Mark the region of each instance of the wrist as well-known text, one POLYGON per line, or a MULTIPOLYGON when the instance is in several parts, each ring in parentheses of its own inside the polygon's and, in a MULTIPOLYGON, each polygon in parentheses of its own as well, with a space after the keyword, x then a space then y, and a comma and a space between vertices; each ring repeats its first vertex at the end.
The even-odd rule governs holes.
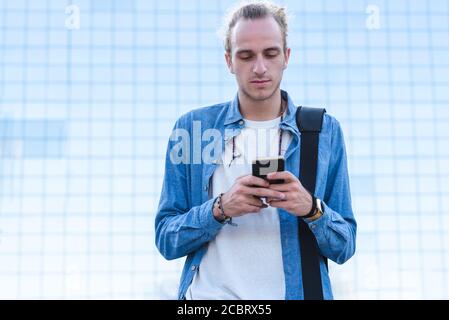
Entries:
POLYGON ((310 194, 311 198, 311 208, 309 212, 302 216, 302 218, 309 218, 315 215, 317 206, 316 204, 317 204, 315 196, 312 194, 310 194))
POLYGON ((217 199, 216 199, 213 206, 213 215, 216 220, 220 222, 222 222, 221 219, 222 221, 221 217, 221 213, 218 207, 217 203, 217 199))
POLYGON ((221 211, 219 207, 219 201, 222 200, 218 197, 216 197, 214 202, 213 205, 213 210, 212 208, 213 215, 216 220, 221 223, 223 222, 223 217, 222 219, 221 211))
POLYGON ((312 215, 304 217, 309 223, 318 219, 324 214, 322 206, 322 203, 320 199, 314 197, 315 205, 315 210, 312 215))
POLYGON ((218 222, 223 223, 230 223, 232 219, 232 218, 226 215, 223 206, 223 202, 222 198, 224 194, 222 192, 216 199, 213 206, 213 213, 214 217, 218 222))

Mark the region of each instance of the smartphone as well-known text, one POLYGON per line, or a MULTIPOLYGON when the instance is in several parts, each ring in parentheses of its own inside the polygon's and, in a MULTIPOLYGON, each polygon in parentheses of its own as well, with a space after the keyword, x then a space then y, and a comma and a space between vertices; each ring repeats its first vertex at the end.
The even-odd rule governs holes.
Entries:
POLYGON ((271 180, 267 179, 267 175, 272 172, 280 172, 285 170, 285 160, 283 156, 278 157, 258 158, 252 161, 252 175, 258 177, 262 178, 266 180, 272 184, 280 184, 284 183, 284 179, 277 179, 271 180))

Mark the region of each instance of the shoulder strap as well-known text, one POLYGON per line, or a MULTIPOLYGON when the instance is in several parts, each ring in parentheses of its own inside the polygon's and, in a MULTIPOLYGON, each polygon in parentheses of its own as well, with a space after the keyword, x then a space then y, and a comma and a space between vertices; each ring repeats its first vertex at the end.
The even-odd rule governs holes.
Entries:
MULTIPOLYGON (((311 193, 315 193, 318 154, 319 134, 321 130, 325 109, 318 108, 298 107, 296 115, 297 126, 301 134, 300 167, 300 180, 304 187, 311 193)), ((315 237, 309 228, 307 224, 302 218, 298 218, 298 222, 301 258, 303 287, 305 300, 323 300, 323 293, 320 266, 320 259, 323 258, 319 253, 315 237)), ((327 259, 325 259, 326 264, 327 266, 327 259)))

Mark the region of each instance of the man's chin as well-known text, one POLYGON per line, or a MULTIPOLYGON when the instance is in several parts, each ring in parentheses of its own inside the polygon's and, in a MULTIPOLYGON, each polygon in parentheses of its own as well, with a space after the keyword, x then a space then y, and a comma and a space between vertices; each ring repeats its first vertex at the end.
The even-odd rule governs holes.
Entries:
POLYGON ((275 90, 269 90, 265 89, 263 90, 252 90, 248 92, 247 90, 246 95, 253 100, 258 101, 263 101, 271 98, 275 92, 275 90))

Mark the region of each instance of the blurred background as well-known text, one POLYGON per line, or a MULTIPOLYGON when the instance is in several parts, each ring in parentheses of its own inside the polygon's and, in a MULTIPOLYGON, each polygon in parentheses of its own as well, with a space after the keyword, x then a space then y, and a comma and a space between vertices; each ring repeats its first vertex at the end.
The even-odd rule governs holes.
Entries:
MULTIPOLYGON (((221 39, 217 35, 224 12, 236 1, 176 0, 0 0, 0 299, 175 299, 183 259, 167 262, 159 254, 154 244, 154 220, 162 182, 166 145, 174 122, 182 114, 194 108, 231 100, 237 89, 234 78, 226 70, 221 39)), ((341 122, 346 139, 354 210, 358 224, 357 253, 343 266, 329 265, 336 299, 449 299, 449 54, 449 0, 313 0, 280 1, 294 16, 290 23, 289 45, 292 49, 290 64, 285 74, 282 88, 287 90, 297 104, 324 108, 341 122)))

